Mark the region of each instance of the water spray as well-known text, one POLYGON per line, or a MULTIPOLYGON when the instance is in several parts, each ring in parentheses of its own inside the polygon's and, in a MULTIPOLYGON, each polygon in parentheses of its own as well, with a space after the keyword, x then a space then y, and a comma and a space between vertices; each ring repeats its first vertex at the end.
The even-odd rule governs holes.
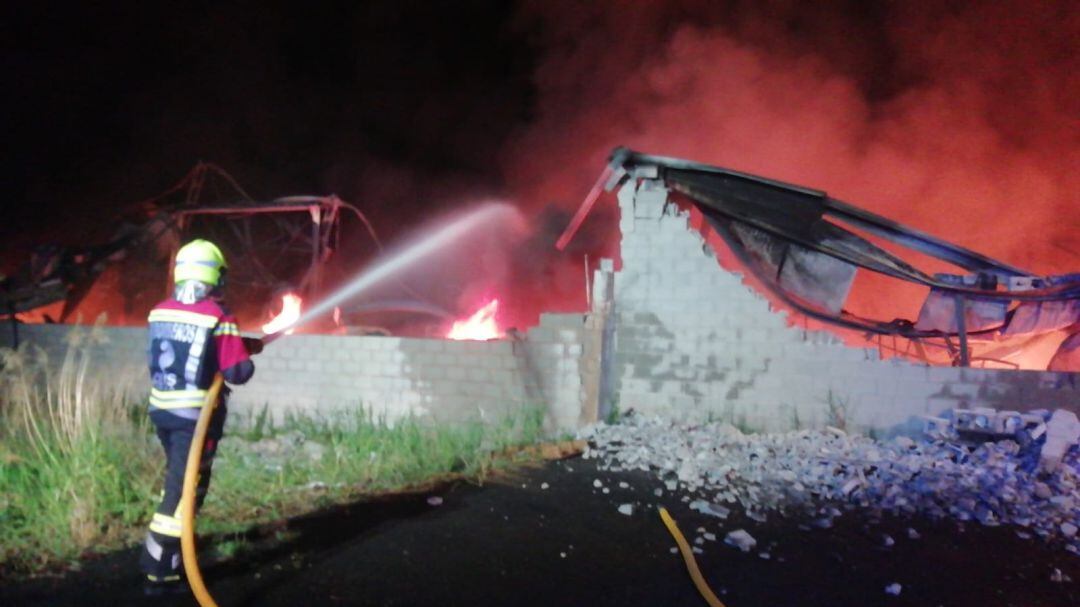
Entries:
MULTIPOLYGON (((521 217, 517 210, 507 204, 488 204, 470 212, 361 273, 352 280, 303 314, 292 323, 262 337, 263 345, 274 341, 292 329, 318 317, 348 299, 441 248, 448 245, 478 226, 499 217, 508 217, 516 221, 521 217)), ((216 374, 199 415, 188 455, 180 506, 182 520, 181 531, 182 556, 189 584, 200 607, 217 607, 204 582, 198 567, 194 534, 195 522, 194 505, 199 466, 210 418, 217 404, 217 397, 223 386, 222 374, 216 374)))
POLYGON ((495 203, 485 205, 461 217, 365 270, 349 282, 303 313, 293 322, 275 332, 264 335, 261 339, 265 345, 276 340, 288 331, 304 324, 330 311, 336 306, 366 290, 423 258, 450 244, 480 225, 500 217, 507 217, 516 222, 521 218, 519 212, 511 206, 503 203, 495 203))

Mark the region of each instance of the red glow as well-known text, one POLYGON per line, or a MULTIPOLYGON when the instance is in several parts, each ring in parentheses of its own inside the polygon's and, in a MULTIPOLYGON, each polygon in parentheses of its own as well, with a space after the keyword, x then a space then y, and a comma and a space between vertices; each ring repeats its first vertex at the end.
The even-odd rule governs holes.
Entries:
POLYGON ((496 318, 499 300, 494 299, 478 310, 467 319, 455 321, 446 338, 457 340, 487 340, 501 338, 503 334, 498 325, 496 318))
MULTIPOLYGON (((266 334, 276 333, 296 322, 300 318, 302 299, 299 295, 289 292, 282 296, 281 312, 267 323, 262 326, 262 330, 266 334)), ((295 329, 288 329, 284 334, 292 334, 295 329)))

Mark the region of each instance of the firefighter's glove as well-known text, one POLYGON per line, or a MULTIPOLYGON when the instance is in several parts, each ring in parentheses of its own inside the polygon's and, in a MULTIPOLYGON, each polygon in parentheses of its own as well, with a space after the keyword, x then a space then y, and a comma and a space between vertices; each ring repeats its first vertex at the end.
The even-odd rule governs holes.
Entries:
POLYGON ((264 344, 262 340, 258 338, 248 337, 243 337, 242 340, 245 347, 249 355, 256 355, 262 352, 264 347, 264 344))

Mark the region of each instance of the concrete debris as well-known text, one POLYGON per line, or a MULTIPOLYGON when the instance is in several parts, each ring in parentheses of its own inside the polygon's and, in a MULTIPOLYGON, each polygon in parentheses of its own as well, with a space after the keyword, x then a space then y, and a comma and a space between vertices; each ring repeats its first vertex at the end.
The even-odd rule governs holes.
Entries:
POLYGON ((709 532, 705 532, 703 535, 704 539, 708 541, 716 541, 717 537, 714 533, 709 532))
POLYGON ((439 506, 443 504, 443 498, 436 496, 432 496, 427 498, 427 504, 431 506, 439 506))
POLYGON ((633 504, 623 504, 618 507, 618 512, 624 515, 629 516, 633 514, 633 504))
POLYGON ((902 589, 902 585, 898 583, 892 583, 885 587, 885 593, 894 596, 900 596, 902 589))
POLYGON ((1041 449, 1039 465, 1045 472, 1053 472, 1059 467, 1067 451, 1080 441, 1080 420, 1074 412, 1059 409, 1054 412, 1046 423, 1046 441, 1041 449))
POLYGON ((619 488, 624 489, 628 489, 630 485, 626 482, 622 481, 618 483, 619 488))
POLYGON ((597 479, 596 478, 593 482, 593 487, 595 488, 599 488, 603 487, 603 484, 601 480, 597 479))
MULTIPOLYGON (((985 526, 1012 525, 1044 540, 1061 539, 1068 551, 1080 554, 1080 449, 1070 448, 1060 454, 1060 463, 1053 472, 1043 472, 1039 464, 1044 444, 1039 440, 1023 445, 1010 439, 971 444, 956 440, 876 440, 843 432, 806 430, 771 434, 746 434, 723 422, 684 424, 655 417, 629 415, 615 425, 595 424, 580 436, 592 442, 592 454, 600 470, 621 471, 650 470, 660 478, 668 492, 678 495, 694 511, 724 519, 735 507, 752 520, 764 520, 768 512, 786 516, 805 516, 809 525, 827 530, 843 512, 859 509, 875 520, 891 514, 977 522, 985 526)), ((1054 426, 1066 427, 1069 416, 1061 415, 1065 422, 1049 421, 1046 436, 1059 431, 1054 426)), ((914 529, 907 530, 908 538, 920 537, 914 529)))
POLYGON ((1072 580, 1069 575, 1065 574, 1058 568, 1054 568, 1054 569, 1050 577, 1051 582, 1060 583, 1071 582, 1072 580))
POLYGON ((724 540, 726 544, 739 548, 742 552, 748 552, 756 546, 757 542, 749 533, 742 529, 739 529, 728 533, 724 540))
POLYGON ((906 532, 908 538, 913 540, 920 539, 921 536, 918 531, 913 528, 909 527, 906 532))
POLYGON ((543 482, 542 484, 541 482, 540 489, 542 490, 546 490, 550 487, 549 483, 545 482, 543 482))
POLYGON ((711 516, 717 517, 725 520, 730 514, 730 509, 718 504, 711 503, 705 500, 695 500, 690 502, 689 509, 711 516))
POLYGON ((895 545, 895 541, 890 535, 886 534, 883 537, 883 545, 886 547, 891 547, 895 545))
POLYGON ((704 551, 700 548, 696 546, 692 547, 692 552, 699 555, 704 553, 704 551))

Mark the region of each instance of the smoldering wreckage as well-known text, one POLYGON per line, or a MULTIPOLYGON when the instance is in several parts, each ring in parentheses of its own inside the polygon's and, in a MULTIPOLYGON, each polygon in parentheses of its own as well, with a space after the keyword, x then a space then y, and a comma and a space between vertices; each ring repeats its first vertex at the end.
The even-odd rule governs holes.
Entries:
MULTIPOLYGON (((1074 383, 1080 371, 1080 273, 1040 276, 872 213, 815 190, 705 164, 618 148, 556 245, 563 250, 602 193, 638 179, 659 180, 699 228, 707 225, 720 240, 708 243, 733 253, 753 287, 793 314, 888 350, 890 355, 929 365, 1051 371, 1074 383), (927 289, 918 318, 871 318, 850 313, 845 306, 858 273, 871 273, 927 289), (961 270, 958 274, 920 270, 912 259, 930 258, 961 270)), ((777 434, 745 434, 728 424, 703 420, 693 423, 629 414, 618 424, 593 423, 579 431, 592 444, 585 457, 600 458, 602 469, 653 471, 693 509, 723 520, 733 506, 759 521, 774 513, 802 513, 810 525, 827 528, 844 511, 854 509, 1014 526, 1018 535, 1049 540, 1080 556, 1080 426, 1075 409, 1040 410, 1017 403, 1017 410, 962 408, 926 415, 923 435, 878 440, 852 435, 838 427, 777 434)), ((241 267, 231 288, 246 293, 237 300, 278 300, 298 315, 301 301, 318 301, 340 245, 342 217, 354 216, 381 251, 377 233, 359 208, 335 197, 292 196, 261 203, 252 199, 219 168, 201 163, 173 189, 141 205, 123 232, 103 244, 79 248, 39 247, 23 268, 0 281, 0 312, 17 343, 20 322, 69 321, 111 263, 128 263, 140 251, 159 250, 164 258, 186 237, 213 232, 226 239, 241 267), (235 200, 210 204, 201 200, 208 182, 217 179, 231 188, 235 200)), ((418 316, 425 331, 443 337, 484 339, 502 337, 491 302, 447 331, 454 314, 414 293, 402 300, 363 303, 352 311, 403 316, 412 320, 377 328, 377 333, 414 332, 418 316), (486 327, 478 334, 461 329, 464 320, 486 327)), ((741 529, 728 532, 727 542, 747 552, 755 549, 752 535, 741 529)), ((358 330, 336 310, 334 324, 321 327, 324 332, 358 330)), ((623 504, 618 512, 632 513, 634 505, 623 504)))

